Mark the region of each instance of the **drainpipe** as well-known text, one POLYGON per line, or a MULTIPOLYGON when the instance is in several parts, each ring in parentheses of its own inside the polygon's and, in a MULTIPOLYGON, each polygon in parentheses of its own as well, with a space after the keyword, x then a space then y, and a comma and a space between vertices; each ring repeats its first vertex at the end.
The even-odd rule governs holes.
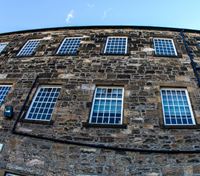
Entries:
POLYGON ((200 67, 194 60, 194 56, 192 51, 193 50, 189 48, 188 42, 187 42, 184 34, 184 30, 183 29, 180 33, 180 37, 181 36, 185 47, 188 55, 189 56, 191 65, 193 69, 193 71, 197 80, 197 83, 200 88, 200 74, 199 70, 200 72, 200 67))

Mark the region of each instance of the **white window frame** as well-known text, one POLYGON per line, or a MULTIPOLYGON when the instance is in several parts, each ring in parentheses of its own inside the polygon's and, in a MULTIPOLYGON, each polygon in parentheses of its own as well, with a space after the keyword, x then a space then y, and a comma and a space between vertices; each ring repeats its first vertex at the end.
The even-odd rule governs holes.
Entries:
MULTIPOLYGON (((25 57, 28 56, 30 55, 20 55, 21 53, 28 43, 28 42, 33 41, 40 41, 38 42, 42 41, 44 39, 31 39, 27 41, 23 46, 17 55, 18 56, 20 57, 21 56, 25 57)), ((41 44, 39 42, 38 46, 41 44)), ((36 48, 37 48, 37 47, 36 46, 36 48)))
POLYGON ((0 87, 12 87, 12 85, 10 84, 0 84, 0 87))
MULTIPOLYGON (((81 39, 83 39, 83 37, 65 37, 59 47, 56 53, 58 56, 59 54, 59 53, 64 43, 67 39, 78 39, 76 38, 81 39)), ((80 40, 80 42, 81 42, 81 41, 80 40)), ((77 50, 78 50, 78 49, 77 48, 77 50)))
MULTIPOLYGON (((171 40, 172 42, 173 47, 175 52, 175 55, 170 55, 172 56, 177 56, 177 52, 174 42, 174 40, 170 38, 153 38, 153 41, 155 54, 159 56, 159 55, 156 51, 155 43, 155 39, 164 40, 171 40)), ((166 56, 170 56, 168 55, 166 55, 166 56)), ((165 55, 164 55, 164 56, 165 56, 165 55)))
POLYGON ((5 44, 5 46, 0 52, 0 54, 4 51, 7 46, 8 46, 9 42, 0 42, 0 44, 5 44))
POLYGON ((123 118, 124 102, 124 87, 116 86, 96 86, 95 89, 94 95, 92 101, 92 107, 91 109, 89 122, 90 124, 94 124, 95 126, 95 124, 100 125, 122 125, 123 123, 123 118), (118 88, 122 89, 122 98, 119 99, 120 98, 114 98, 116 99, 112 98, 97 98, 101 100, 101 99, 105 99, 103 100, 108 99, 112 100, 115 99, 113 100, 117 99, 121 100, 122 101, 121 112, 120 123, 118 124, 112 123, 114 124, 110 123, 92 123, 92 116, 94 108, 94 104, 96 99, 96 96, 97 88, 104 88, 108 89, 110 88, 115 89, 113 88, 118 88))
MULTIPOLYGON (((61 90, 61 86, 58 86, 54 85, 56 86, 52 85, 54 86, 46 85, 42 85, 38 87, 36 93, 33 98, 31 102, 31 104, 26 114, 24 119, 34 121, 51 121, 52 116, 54 112, 54 110, 55 108, 53 110, 51 114, 51 118, 49 120, 43 119, 33 119, 27 118, 31 110, 36 98, 37 98, 38 93, 39 93, 41 88, 60 88, 61 90)), ((55 106, 56 106, 57 102, 56 100, 55 106)), ((59 98, 59 95, 58 96, 59 98)))
MULTIPOLYGON (((162 107, 163 117, 164 125, 167 126, 189 126, 196 125, 196 123, 193 112, 189 96, 188 92, 186 88, 161 88, 160 91, 161 99, 162 107), (189 107, 192 118, 191 118, 193 122, 192 124, 166 124, 165 121, 165 115, 164 106, 162 94, 162 90, 172 90, 181 91, 185 91, 187 99, 187 100, 189 107)), ((174 105, 174 102, 173 103, 174 105)))
MULTIPOLYGON (((121 36, 123 37, 117 36, 109 36, 111 37, 107 37, 106 45, 105 46, 104 50, 104 54, 108 54, 110 53, 106 53, 106 51, 109 39, 112 38, 110 39, 115 38, 125 38, 126 39, 125 52, 124 54, 128 54, 127 53, 128 48, 127 50, 128 46, 128 37, 121 36)), ((117 55, 117 54, 116 53, 116 55, 117 55)), ((120 54, 119 53, 119 55, 120 55, 120 54)))

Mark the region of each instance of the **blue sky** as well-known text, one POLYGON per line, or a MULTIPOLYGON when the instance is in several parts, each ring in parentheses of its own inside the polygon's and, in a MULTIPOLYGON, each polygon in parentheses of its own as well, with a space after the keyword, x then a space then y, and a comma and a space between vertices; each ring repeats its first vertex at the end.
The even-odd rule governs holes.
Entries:
POLYGON ((98 25, 133 25, 152 26, 175 27, 183 28, 200 29, 200 0, 1 0, 0 11, 1 12, 0 19, 0 33, 20 30, 52 27, 69 26, 98 25))

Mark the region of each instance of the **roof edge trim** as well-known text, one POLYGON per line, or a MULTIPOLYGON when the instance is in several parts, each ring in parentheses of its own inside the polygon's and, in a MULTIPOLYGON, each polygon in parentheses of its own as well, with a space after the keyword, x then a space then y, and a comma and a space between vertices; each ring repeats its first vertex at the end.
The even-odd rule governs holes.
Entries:
POLYGON ((200 33, 200 30, 192 29, 179 28, 169 27, 150 26, 141 26, 123 25, 96 25, 92 26, 93 25, 89 26, 74 26, 56 27, 42 28, 34 29, 22 30, 10 32, 0 33, 0 36, 5 35, 17 34, 21 33, 38 32, 50 31, 57 30, 62 30, 66 29, 73 30, 90 29, 130 29, 128 28, 132 29, 147 30, 158 30, 167 31, 182 32, 180 31, 195 33, 200 33))

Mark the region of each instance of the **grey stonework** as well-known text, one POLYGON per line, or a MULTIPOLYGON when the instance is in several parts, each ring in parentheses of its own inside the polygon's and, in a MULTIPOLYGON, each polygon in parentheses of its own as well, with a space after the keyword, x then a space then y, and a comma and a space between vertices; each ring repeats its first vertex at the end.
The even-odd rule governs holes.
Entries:
MULTIPOLYGON (((193 151, 200 150, 200 91, 181 37, 177 31, 131 29, 133 28, 121 29, 119 28, 109 29, 65 29, 18 33, 0 35, 0 42, 9 42, 8 47, 0 55, 0 84, 12 84, 12 88, 6 99, 5 104, 1 106, 0 127, 0 143, 4 144, 3 150, 0 154, 0 174, 7 170, 21 174, 45 176, 57 175, 62 176, 80 175, 115 176, 129 176, 136 175, 155 176, 176 175, 195 176, 200 175, 200 153, 192 153, 166 154, 162 153, 119 151, 66 144, 53 141, 12 134, 11 130, 37 76, 38 77, 15 131, 44 138, 50 138, 54 140, 80 142, 87 144, 104 145, 110 147, 132 148, 150 150, 174 150, 193 151), (88 122, 94 91, 96 85, 112 85, 123 86, 125 90, 124 103, 123 128, 116 128, 101 126, 89 126, 88 122), (166 128, 163 123, 162 109, 160 93, 160 87, 184 87, 188 90, 196 122, 195 126, 188 128, 166 128), (36 123, 23 120, 38 86, 47 84, 60 85, 62 88, 50 123, 36 123), (109 56, 103 54, 105 44, 107 36, 128 36, 128 54, 124 56, 109 56), (168 38, 173 38, 178 53, 178 57, 156 57, 153 50, 153 37, 168 38), (63 39, 72 36, 84 36, 77 56, 55 56, 56 52, 63 39), (28 39, 43 39, 34 56, 30 57, 15 57, 19 51, 28 39), (5 105, 10 105, 14 107, 15 114, 13 119, 4 119, 3 112, 5 105)), ((187 31, 186 36, 194 53, 196 62, 200 64, 200 49, 197 44, 200 33, 187 31)))

